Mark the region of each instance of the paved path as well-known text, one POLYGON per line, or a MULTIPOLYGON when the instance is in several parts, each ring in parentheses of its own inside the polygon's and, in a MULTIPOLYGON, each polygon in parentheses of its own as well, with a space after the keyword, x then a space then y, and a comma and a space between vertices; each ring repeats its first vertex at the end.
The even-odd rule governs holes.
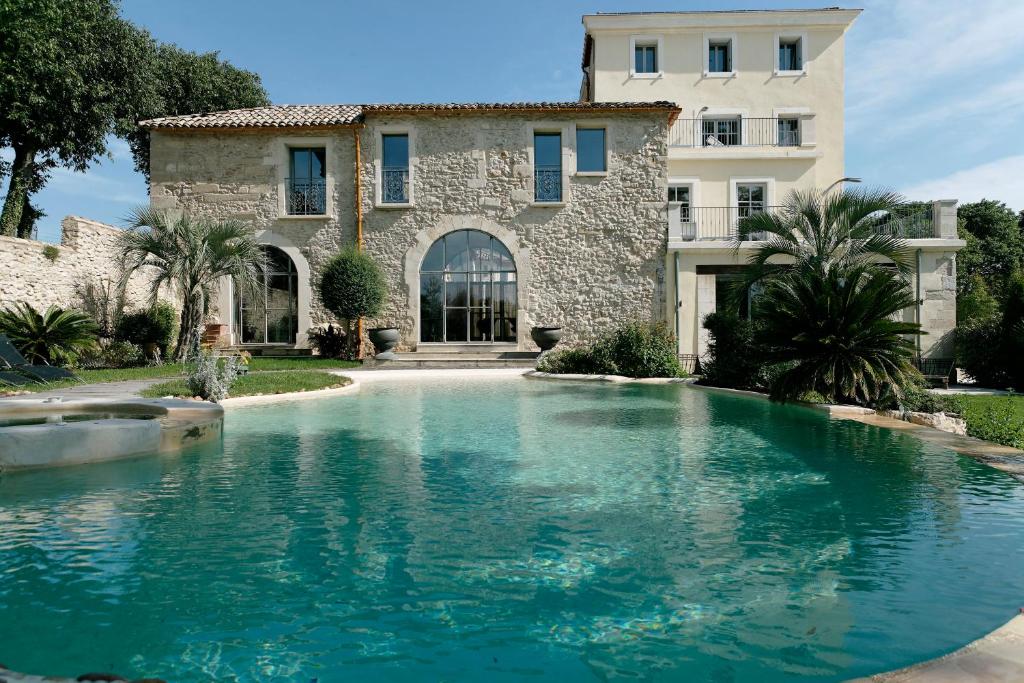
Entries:
POLYGON ((22 394, 6 397, 0 397, 0 401, 8 400, 45 399, 59 396, 68 399, 90 399, 119 400, 137 398, 141 391, 156 383, 168 381, 168 377, 158 379, 134 380, 116 382, 84 384, 33 393, 22 394))

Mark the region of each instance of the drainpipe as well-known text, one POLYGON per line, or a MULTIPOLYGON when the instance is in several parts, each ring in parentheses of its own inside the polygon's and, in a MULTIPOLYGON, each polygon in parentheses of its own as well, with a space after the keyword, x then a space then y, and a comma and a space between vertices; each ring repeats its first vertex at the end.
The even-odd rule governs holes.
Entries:
MULTIPOLYGON (((919 247, 916 252, 916 271, 915 284, 916 294, 915 299, 916 316, 916 321, 920 327, 922 322, 921 311, 922 302, 921 297, 921 291, 922 251, 919 247)), ((921 358, 921 336, 919 333, 916 337, 917 357, 921 358)))
MULTIPOLYGON (((356 220, 356 246, 358 251, 363 251, 363 220, 361 194, 361 147, 360 132, 361 126, 352 128, 354 144, 355 168, 355 198, 356 220)), ((361 316, 357 321, 357 359, 362 359, 363 320, 361 316)))
POLYGON ((674 330, 677 341, 677 355, 681 343, 679 326, 680 320, 681 299, 679 289, 679 252, 677 250, 673 252, 674 262, 673 274, 674 286, 674 330))

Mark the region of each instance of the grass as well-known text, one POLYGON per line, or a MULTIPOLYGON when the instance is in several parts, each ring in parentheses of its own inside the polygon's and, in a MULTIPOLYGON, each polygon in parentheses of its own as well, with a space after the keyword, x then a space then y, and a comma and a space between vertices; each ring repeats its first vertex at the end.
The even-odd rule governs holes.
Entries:
MULTIPOLYGON (((277 372, 252 373, 239 377, 232 386, 229 396, 234 397, 309 391, 344 386, 350 383, 349 379, 318 370, 286 370, 277 372)), ((140 395, 150 398, 170 396, 191 397, 184 379, 176 379, 156 384, 142 391, 140 395)))
MULTIPOLYGON (((182 365, 169 363, 161 366, 154 366, 114 369, 93 369, 75 370, 76 374, 86 383, 102 383, 137 380, 143 380, 181 377, 183 373, 182 365)), ((360 362, 325 358, 295 357, 252 357, 249 366, 250 372, 327 369, 346 369, 360 366, 360 362)), ((0 396, 7 389, 32 392, 69 388, 79 383, 68 380, 41 384, 31 384, 20 387, 0 387, 0 396)))
POLYGON ((967 423, 967 431, 970 436, 1017 448, 1024 449, 1024 395, 958 395, 955 399, 959 411, 967 423))

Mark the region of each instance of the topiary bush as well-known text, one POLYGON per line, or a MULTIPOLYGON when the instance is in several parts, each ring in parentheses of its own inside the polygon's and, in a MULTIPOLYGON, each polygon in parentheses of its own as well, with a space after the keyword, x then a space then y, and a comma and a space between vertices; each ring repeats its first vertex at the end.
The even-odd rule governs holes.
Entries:
POLYGON ((355 356, 353 323, 361 318, 377 316, 382 310, 386 299, 386 285, 383 273, 375 260, 370 256, 354 248, 348 248, 335 256, 324 267, 319 286, 320 295, 324 305, 330 312, 345 322, 346 338, 346 355, 350 358, 355 356))
POLYGON ((678 358, 675 338, 663 324, 631 322, 615 330, 592 344, 553 352, 543 357, 538 363, 537 370, 558 374, 601 374, 622 375, 636 378, 659 377, 678 377, 683 375, 678 358))

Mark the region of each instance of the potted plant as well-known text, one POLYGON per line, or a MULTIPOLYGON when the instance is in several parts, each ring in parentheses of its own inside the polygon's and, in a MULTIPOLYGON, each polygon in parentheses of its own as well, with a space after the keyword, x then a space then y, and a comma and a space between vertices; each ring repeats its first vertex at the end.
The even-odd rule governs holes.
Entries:
POLYGON ((562 328, 557 326, 535 326, 531 328, 531 337, 536 345, 541 349, 542 356, 556 346, 562 335, 562 328))
POLYGON ((400 337, 398 328, 394 327, 382 327, 380 328, 372 328, 368 330, 370 340, 373 344, 376 350, 375 359, 391 359, 395 358, 394 349, 399 343, 400 337))

